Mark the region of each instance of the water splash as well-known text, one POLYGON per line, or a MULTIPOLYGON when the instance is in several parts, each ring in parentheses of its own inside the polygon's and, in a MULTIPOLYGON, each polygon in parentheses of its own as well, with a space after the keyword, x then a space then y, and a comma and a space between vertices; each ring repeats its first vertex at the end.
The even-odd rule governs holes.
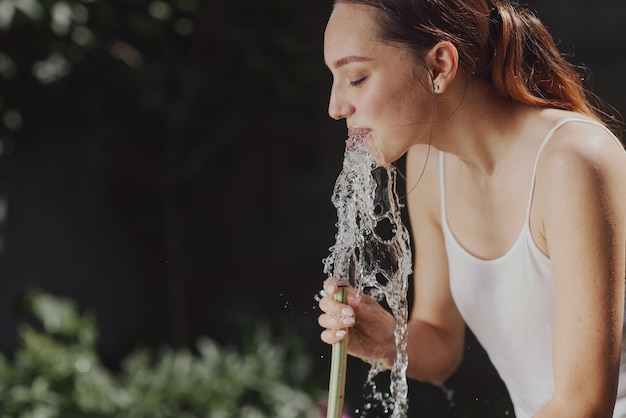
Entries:
POLYGON ((372 391, 362 412, 364 418, 372 407, 371 401, 378 403, 386 413, 391 412, 391 418, 404 418, 408 409, 408 385, 406 379, 408 359, 406 351, 408 311, 407 301, 408 277, 412 270, 409 234, 401 220, 399 199, 396 190, 396 172, 393 166, 379 167, 366 147, 367 132, 357 130, 351 132, 347 140, 342 171, 337 179, 331 201, 337 209, 338 220, 335 245, 330 248, 330 255, 323 260, 325 274, 349 282, 360 293, 365 292, 379 301, 385 301, 396 320, 396 326, 394 331, 397 355, 390 373, 390 392, 385 394, 378 392, 374 379, 381 369, 379 362, 372 364, 366 384, 372 391))

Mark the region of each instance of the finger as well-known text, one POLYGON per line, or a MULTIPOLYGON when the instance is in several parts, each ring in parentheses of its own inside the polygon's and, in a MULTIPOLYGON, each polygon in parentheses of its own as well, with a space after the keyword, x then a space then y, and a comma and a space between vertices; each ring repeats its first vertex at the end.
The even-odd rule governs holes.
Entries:
POLYGON ((321 334, 321 340, 326 343, 331 344, 338 342, 345 338, 347 334, 347 330, 324 330, 321 334))
POLYGON ((338 281, 337 279, 333 277, 328 277, 324 282, 323 287, 324 291, 328 296, 333 297, 336 292, 337 292, 338 288, 338 281))
POLYGON ((333 277, 330 277, 325 280, 323 284, 323 288, 320 294, 323 298, 325 296, 334 297, 337 292, 339 288, 344 287, 348 288, 348 293, 354 293, 355 289, 351 287, 347 281, 341 281, 333 277))
POLYGON ((354 317, 355 313, 353 308, 349 305, 338 302, 331 296, 328 296, 321 299, 319 303, 319 306, 322 311, 326 313, 337 317, 341 316, 346 317, 354 317))
POLYGON ((335 316, 327 314, 323 314, 318 317, 318 324, 323 328, 336 330, 348 327, 355 325, 355 316, 335 316))

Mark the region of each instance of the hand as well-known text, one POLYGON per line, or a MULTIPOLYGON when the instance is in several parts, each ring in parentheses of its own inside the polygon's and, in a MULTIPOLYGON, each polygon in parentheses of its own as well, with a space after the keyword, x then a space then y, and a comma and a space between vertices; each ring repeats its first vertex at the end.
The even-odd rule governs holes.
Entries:
POLYGON ((396 354, 394 330, 396 319, 377 302, 366 294, 361 293, 358 299, 355 288, 349 288, 345 305, 334 300, 334 296, 338 289, 338 281, 334 278, 328 278, 324 283, 324 297, 320 300, 319 305, 323 313, 318 317, 318 324, 326 329, 321 333, 321 340, 329 344, 340 341, 349 335, 347 342, 347 349, 349 354, 366 361, 380 361, 385 369, 392 367, 396 354))

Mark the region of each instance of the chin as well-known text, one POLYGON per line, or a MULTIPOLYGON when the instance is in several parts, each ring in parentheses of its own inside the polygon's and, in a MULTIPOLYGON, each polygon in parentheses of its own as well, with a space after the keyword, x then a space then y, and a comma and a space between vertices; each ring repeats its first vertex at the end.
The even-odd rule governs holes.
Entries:
POLYGON ((388 156, 376 141, 372 141, 371 138, 367 143, 367 149, 375 161, 377 167, 382 167, 387 166, 393 161, 388 158, 388 156))
POLYGON ((393 153, 385 152, 381 150, 377 149, 372 150, 370 149, 372 156, 376 162, 377 166, 381 167, 385 167, 395 162, 401 158, 406 152, 398 153, 393 153))
POLYGON ((395 162, 403 157, 408 152, 408 148, 398 147, 401 144, 385 142, 388 145, 397 145, 394 147, 384 147, 383 143, 373 140, 370 135, 367 142, 367 147, 369 152, 376 162, 377 166, 385 167, 395 162))

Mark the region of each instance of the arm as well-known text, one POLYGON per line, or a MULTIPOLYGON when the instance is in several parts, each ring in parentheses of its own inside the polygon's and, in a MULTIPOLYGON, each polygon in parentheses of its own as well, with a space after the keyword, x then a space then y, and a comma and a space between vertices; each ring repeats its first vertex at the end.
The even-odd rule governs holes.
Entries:
POLYGON ((555 390, 552 400, 537 414, 535 418, 582 417, 611 417, 616 394, 624 307, 626 189, 623 184, 626 177, 626 155, 617 148, 615 141, 597 128, 576 124, 560 133, 546 149, 539 173, 535 199, 543 219, 543 234, 553 266, 555 293, 555 313, 553 355, 555 390))
MULTIPOLYGON (((452 298, 449 282, 447 258, 441 226, 441 213, 439 183, 439 158, 437 150, 431 149, 426 169, 418 185, 407 197, 412 233, 415 257, 414 266, 414 301, 409 326, 409 364, 407 375, 417 380, 439 384, 444 382, 458 367, 462 359, 465 333, 465 324, 452 298)), ((417 183, 427 157, 427 148, 423 146, 413 146, 407 156, 407 190, 417 183)))

